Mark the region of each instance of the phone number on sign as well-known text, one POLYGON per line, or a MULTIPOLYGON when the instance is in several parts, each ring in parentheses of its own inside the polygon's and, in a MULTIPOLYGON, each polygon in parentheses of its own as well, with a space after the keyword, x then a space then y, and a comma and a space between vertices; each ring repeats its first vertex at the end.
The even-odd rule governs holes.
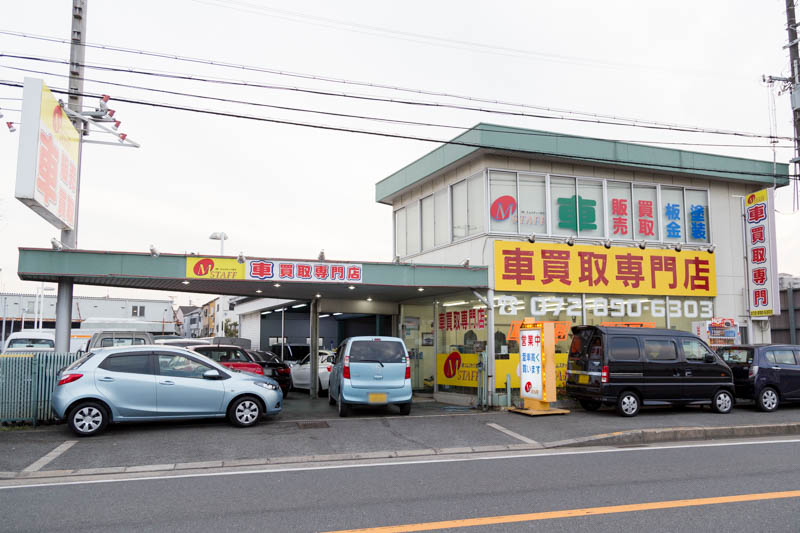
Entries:
MULTIPOLYGON (((670 318, 711 318, 713 314, 713 305, 711 300, 672 300, 668 302, 663 299, 632 299, 593 297, 586 300, 585 306, 587 312, 597 317, 637 317, 648 316, 656 318, 666 317, 668 312, 670 318)), ((570 316, 576 316, 581 314, 582 298, 532 297, 530 311, 533 316, 548 315, 558 316, 564 313, 570 316)))

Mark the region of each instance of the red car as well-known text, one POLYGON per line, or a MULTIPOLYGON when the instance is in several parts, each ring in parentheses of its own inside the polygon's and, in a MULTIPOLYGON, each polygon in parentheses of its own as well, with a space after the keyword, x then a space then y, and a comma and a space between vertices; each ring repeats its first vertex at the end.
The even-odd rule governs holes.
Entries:
POLYGON ((252 361, 242 348, 234 345, 196 345, 187 347, 187 349, 197 352, 227 367, 260 375, 265 375, 261 365, 252 361))

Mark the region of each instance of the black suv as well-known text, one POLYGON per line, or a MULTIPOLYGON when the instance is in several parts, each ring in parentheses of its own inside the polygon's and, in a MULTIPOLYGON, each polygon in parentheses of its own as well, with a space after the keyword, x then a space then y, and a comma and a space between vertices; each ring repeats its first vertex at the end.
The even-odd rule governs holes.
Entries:
POLYGON ((573 336, 569 352, 566 385, 567 395, 577 400, 584 409, 591 411, 599 409, 603 405, 615 406, 621 416, 635 416, 643 405, 709 405, 718 413, 729 413, 734 405, 734 388, 732 372, 728 365, 699 338, 691 333, 665 329, 577 326, 572 328, 573 336))
POLYGON ((717 352, 733 371, 736 397, 752 399, 762 411, 770 412, 776 410, 782 401, 800 400, 800 346, 786 345, 743 345, 718 348, 717 352))

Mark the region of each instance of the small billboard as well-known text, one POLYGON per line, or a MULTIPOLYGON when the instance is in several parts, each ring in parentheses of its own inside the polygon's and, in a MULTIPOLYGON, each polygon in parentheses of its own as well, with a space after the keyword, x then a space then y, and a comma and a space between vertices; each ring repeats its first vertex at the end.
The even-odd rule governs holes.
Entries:
POLYGON ((71 230, 75 226, 78 180, 79 150, 80 135, 54 96, 42 80, 26 77, 24 81, 22 114, 18 155, 15 197, 40 215, 60 230, 71 230))

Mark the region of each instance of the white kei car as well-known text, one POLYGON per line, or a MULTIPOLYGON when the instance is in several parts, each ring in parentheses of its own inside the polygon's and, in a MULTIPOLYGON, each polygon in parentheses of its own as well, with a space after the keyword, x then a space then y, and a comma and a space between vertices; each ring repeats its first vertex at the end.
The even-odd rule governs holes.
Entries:
MULTIPOLYGON (((310 359, 310 354, 298 362, 290 362, 292 375, 292 386, 295 388, 306 389, 310 389, 311 384, 310 359)), ((335 357, 334 352, 327 350, 319 350, 319 368, 318 372, 319 386, 319 391, 327 391, 329 382, 330 373, 335 357)))

